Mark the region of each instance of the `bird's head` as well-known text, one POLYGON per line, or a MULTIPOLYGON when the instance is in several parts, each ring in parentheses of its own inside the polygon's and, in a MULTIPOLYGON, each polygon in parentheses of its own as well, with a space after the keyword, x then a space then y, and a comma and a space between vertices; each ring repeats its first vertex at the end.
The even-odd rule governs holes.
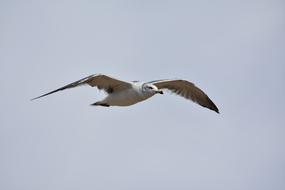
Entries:
POLYGON ((163 94, 163 91, 158 89, 155 85, 147 83, 148 84, 144 84, 143 86, 143 90, 148 93, 157 94, 157 93, 162 94, 163 94))

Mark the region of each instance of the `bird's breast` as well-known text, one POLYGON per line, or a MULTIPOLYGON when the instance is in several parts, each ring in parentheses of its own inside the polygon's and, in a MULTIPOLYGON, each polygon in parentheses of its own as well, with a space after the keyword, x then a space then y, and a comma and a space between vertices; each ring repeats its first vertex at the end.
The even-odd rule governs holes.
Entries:
POLYGON ((132 90, 127 90, 125 91, 113 93, 108 96, 107 96, 105 100, 108 105, 115 106, 127 106, 135 104, 148 98, 149 98, 136 91, 132 90))

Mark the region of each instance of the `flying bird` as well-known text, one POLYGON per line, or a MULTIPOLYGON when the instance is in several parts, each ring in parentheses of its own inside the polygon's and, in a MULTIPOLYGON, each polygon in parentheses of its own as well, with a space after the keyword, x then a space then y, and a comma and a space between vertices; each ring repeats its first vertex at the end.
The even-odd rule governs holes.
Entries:
POLYGON ((196 103, 202 106, 219 113, 219 109, 217 107, 209 97, 199 88, 189 81, 180 79, 172 80, 164 79, 166 80, 158 80, 147 82, 146 83, 137 81, 128 82, 117 79, 106 75, 100 74, 94 74, 79 80, 57 89, 32 99, 33 100, 52 94, 56 92, 75 87, 83 85, 88 85, 92 87, 96 87, 100 90, 104 90, 108 95, 102 100, 96 102, 90 105, 99 106, 103 106, 107 107, 112 106, 129 106, 145 100, 157 94, 164 94, 164 90, 168 90, 187 99, 191 100, 196 103))

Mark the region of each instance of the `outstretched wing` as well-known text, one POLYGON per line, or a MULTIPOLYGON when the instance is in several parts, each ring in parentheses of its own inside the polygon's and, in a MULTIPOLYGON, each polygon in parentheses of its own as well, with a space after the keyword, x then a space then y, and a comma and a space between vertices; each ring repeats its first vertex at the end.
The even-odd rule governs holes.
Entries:
POLYGON ((30 100, 33 100, 52 94, 56 92, 71 88, 72 88, 83 85, 88 85, 92 87, 96 87, 101 90, 102 89, 108 93, 111 93, 123 90, 131 87, 131 84, 127 82, 116 79, 105 75, 99 74, 94 74, 96 75, 91 75, 89 76, 74 82, 62 87, 55 90, 42 95, 32 99, 30 100))
POLYGON ((202 106, 210 109, 218 113, 219 113, 219 111, 217 107, 213 102, 202 90, 197 87, 192 83, 188 81, 184 80, 159 80, 150 82, 151 83, 157 87, 159 89, 167 89, 187 99, 189 99, 197 103, 202 106))

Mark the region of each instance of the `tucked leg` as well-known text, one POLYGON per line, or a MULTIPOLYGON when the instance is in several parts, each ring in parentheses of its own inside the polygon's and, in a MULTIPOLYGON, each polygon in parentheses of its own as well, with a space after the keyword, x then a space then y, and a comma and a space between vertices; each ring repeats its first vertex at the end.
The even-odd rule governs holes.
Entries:
POLYGON ((95 106, 99 106, 108 107, 111 106, 105 103, 97 102, 96 102, 90 105, 95 106))

